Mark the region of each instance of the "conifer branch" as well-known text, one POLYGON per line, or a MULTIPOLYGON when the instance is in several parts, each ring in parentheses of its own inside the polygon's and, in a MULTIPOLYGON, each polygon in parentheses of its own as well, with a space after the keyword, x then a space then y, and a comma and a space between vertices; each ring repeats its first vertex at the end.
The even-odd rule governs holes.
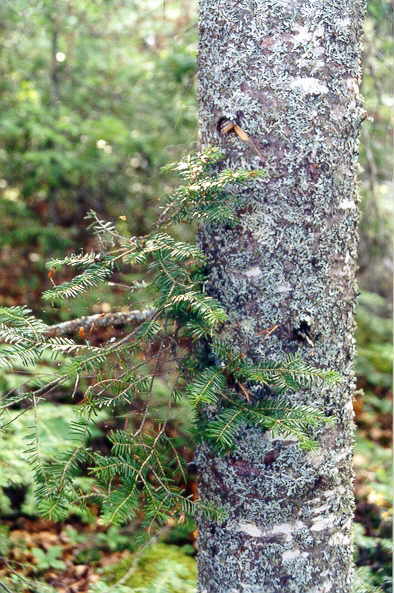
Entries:
MULTIPOLYGON (((35 467, 38 508, 43 515, 56 520, 64 518, 72 505, 93 502, 101 506, 104 521, 120 524, 131 520, 142 506, 146 525, 162 524, 175 515, 193 514, 198 510, 218 519, 222 514, 219 508, 189 499, 182 489, 186 481, 185 466, 174 440, 166 433, 164 420, 155 417, 155 386, 159 368, 168 362, 172 370, 178 365, 173 400, 185 402, 193 416, 196 436, 225 454, 236 447, 242 425, 251 425, 284 437, 291 436, 303 449, 314 448, 313 431, 330 420, 320 410, 297 404, 290 394, 307 389, 314 383, 334 383, 340 379, 335 371, 314 368, 295 356, 288 356, 282 361, 264 361, 256 365, 218 337, 229 318, 221 303, 204 292, 207 260, 197 245, 177 240, 161 230, 142 237, 123 237, 114 226, 91 212, 89 216, 94 231, 100 239, 102 251, 74 254, 49 262, 51 281, 55 271, 66 265, 77 271, 73 278, 46 291, 44 300, 61 301, 78 296, 89 289, 109 281, 116 266, 147 268, 149 280, 149 309, 90 315, 49 326, 38 319, 25 307, 0 308, 0 365, 12 372, 23 367, 30 378, 26 391, 4 399, 2 408, 24 400, 35 407, 39 399, 57 387, 68 389, 72 399, 77 391, 84 389, 77 422, 70 425, 70 448, 55 459, 42 460, 36 431, 31 433, 29 454, 35 467), (136 425, 106 434, 112 446, 110 455, 104 456, 93 449, 90 435, 98 414, 104 410, 134 418, 136 425), (67 336, 77 332, 80 338, 87 338, 101 327, 133 326, 124 336, 99 346, 80 343, 67 336), (93 482, 91 492, 82 496, 76 480, 87 471, 93 482), (47 365, 55 359, 48 382, 41 381, 36 371, 42 363, 47 365), (268 386, 271 396, 260 399, 255 395, 262 386, 268 386), (156 350, 148 354, 153 344, 156 350)), ((189 157, 172 168, 183 176, 184 183, 168 199, 165 217, 168 222, 238 225, 243 202, 236 194, 234 187, 262 174, 258 171, 226 170, 219 172, 212 166, 223 157, 218 150, 210 148, 200 154, 189 157)), ((145 290, 147 284, 143 281, 130 285, 130 290, 145 290)))
POLYGON ((52 325, 46 329, 45 334, 48 337, 61 336, 75 333, 81 331, 86 336, 93 333, 97 328, 104 328, 112 326, 116 327, 135 323, 139 323, 148 320, 152 315, 154 311, 151 309, 135 310, 123 312, 115 312, 90 315, 52 325))

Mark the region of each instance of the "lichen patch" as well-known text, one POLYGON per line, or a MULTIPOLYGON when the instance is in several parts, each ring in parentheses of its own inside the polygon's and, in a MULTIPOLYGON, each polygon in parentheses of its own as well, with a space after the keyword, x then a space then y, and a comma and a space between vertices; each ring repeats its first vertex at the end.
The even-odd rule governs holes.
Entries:
POLYGON ((298 77, 293 79, 290 83, 290 88, 298 90, 305 94, 316 94, 316 95, 328 93, 329 90, 327 85, 325 82, 313 77, 298 77))
POLYGON ((264 534, 264 532, 254 524, 250 523, 240 523, 239 526, 239 531, 240 531, 249 535, 253 537, 262 537, 264 534))

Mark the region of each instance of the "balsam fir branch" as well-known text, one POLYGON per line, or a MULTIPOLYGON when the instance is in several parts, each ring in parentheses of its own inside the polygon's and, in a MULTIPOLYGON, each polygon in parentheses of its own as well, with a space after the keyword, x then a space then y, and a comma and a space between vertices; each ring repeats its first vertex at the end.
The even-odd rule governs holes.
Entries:
MULTIPOLYGON (((106 260, 102 262, 89 265, 78 276, 74 277, 71 281, 63 283, 57 286, 56 285, 51 289, 44 292, 43 299, 50 302, 61 301, 68 298, 74 298, 89 289, 104 283, 112 274, 111 264, 112 260, 109 258, 106 266, 105 264, 106 260)), ((70 258, 65 258, 64 265, 73 265, 75 264, 68 264, 67 261, 70 258)), ((84 264, 77 264, 82 266, 84 264)))
POLYGON ((110 283, 111 276, 118 270, 146 269, 148 282, 132 287, 142 291, 150 305, 148 314, 111 314, 114 325, 118 315, 124 325, 132 323, 133 329, 121 338, 98 347, 59 335, 82 327, 79 338, 86 338, 103 317, 91 316, 50 327, 35 317, 26 307, 0 308, 0 363, 7 369, 24 368, 27 373, 49 353, 60 365, 57 378, 49 384, 30 385, 25 393, 11 393, 2 406, 17 405, 24 399, 34 407, 51 389, 68 384, 73 394, 84 388, 83 398, 78 408, 79 420, 70 430, 70 448, 57 459, 42 462, 37 436, 32 430, 29 451, 36 474, 36 494, 41 514, 56 520, 63 518, 70 506, 79 503, 100 505, 104 522, 119 524, 138 518, 150 527, 164 522, 175 515, 193 514, 197 508, 218 518, 220 511, 185 496, 186 466, 168 429, 168 423, 176 412, 176 402, 183 400, 192 410, 197 436, 225 453, 235 449, 240 428, 244 425, 253 425, 276 435, 292 438, 306 449, 315 446, 310 430, 328 421, 320 410, 296 404, 290 392, 300 391, 315 382, 334 382, 340 379, 335 372, 312 367, 294 355, 280 362, 251 362, 219 338, 228 316, 219 302, 204 292, 206 257, 196 245, 174 239, 168 231, 170 222, 241 225, 243 201, 237 194, 237 186, 264 173, 260 171, 215 171, 222 156, 218 150, 211 148, 170 167, 180 174, 185 182, 166 200, 158 229, 144 237, 124 237, 113 224, 102 221, 94 212, 88 213, 92 229, 99 239, 100 251, 76 254, 48 262, 49 276, 53 286, 42 295, 47 302, 67 300, 103 283, 110 283), (101 409, 109 409, 114 418, 126 416, 131 420, 130 429, 119 425, 106 436, 112 452, 106 456, 95 449, 90 434, 96 415, 101 409), (174 364, 179 368, 168 404, 167 419, 163 419, 155 408, 155 393, 158 367, 168 367, 173 374, 174 364), (72 279, 56 285, 57 271, 65 266, 79 271, 72 279), (89 495, 80 491, 77 477, 87 473, 95 483, 89 495), (269 387, 269 395, 256 397, 260 389, 269 387))
POLYGON ((94 314, 49 326, 45 330, 46 335, 50 336, 59 336, 71 334, 78 332, 87 336, 101 328, 123 326, 142 322, 151 317, 153 313, 152 309, 141 310, 135 310, 94 314))

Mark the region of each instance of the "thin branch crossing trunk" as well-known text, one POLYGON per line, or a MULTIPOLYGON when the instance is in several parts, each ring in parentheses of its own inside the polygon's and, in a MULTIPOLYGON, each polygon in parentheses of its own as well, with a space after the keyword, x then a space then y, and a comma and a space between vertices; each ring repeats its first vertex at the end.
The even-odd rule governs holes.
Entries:
POLYGON ((351 526, 353 511, 352 476, 351 466, 353 425, 352 394, 354 384, 352 361, 354 351, 353 315, 356 293, 357 224, 358 218, 355 179, 358 151, 357 136, 364 115, 359 96, 360 68, 360 37, 365 6, 363 0, 200 0, 200 47, 199 58, 201 144, 221 145, 226 155, 225 167, 266 168, 268 177, 254 181, 244 192, 248 203, 241 213, 242 223, 236 228, 204 228, 200 239, 210 264, 209 293, 221 301, 231 316, 223 336, 253 360, 279 359, 297 351, 311 365, 338 370, 345 378, 339 386, 315 387, 290 396, 335 416, 337 422, 319 431, 320 449, 304 453, 294 441, 280 439, 246 426, 239 433, 236 453, 222 457, 202 446, 197 456, 201 496, 227 508, 228 518, 221 524, 201 518, 199 528, 199 589, 201 593, 350 593, 352 578, 351 526), (231 125, 222 125, 225 118, 248 135, 242 138, 231 125))

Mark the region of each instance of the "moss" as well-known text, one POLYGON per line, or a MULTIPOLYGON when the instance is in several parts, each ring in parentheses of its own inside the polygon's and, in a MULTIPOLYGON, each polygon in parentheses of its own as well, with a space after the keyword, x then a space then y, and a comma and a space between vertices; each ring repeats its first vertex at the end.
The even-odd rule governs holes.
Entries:
POLYGON ((159 591, 164 590, 169 593, 195 593, 196 587, 196 563, 193 557, 184 553, 181 547, 159 543, 148 548, 140 557, 130 553, 118 563, 107 567, 103 574, 103 580, 110 585, 115 584, 124 577, 135 563, 135 570, 131 571, 130 575, 122 584, 131 588, 135 588, 142 592, 159 591))

